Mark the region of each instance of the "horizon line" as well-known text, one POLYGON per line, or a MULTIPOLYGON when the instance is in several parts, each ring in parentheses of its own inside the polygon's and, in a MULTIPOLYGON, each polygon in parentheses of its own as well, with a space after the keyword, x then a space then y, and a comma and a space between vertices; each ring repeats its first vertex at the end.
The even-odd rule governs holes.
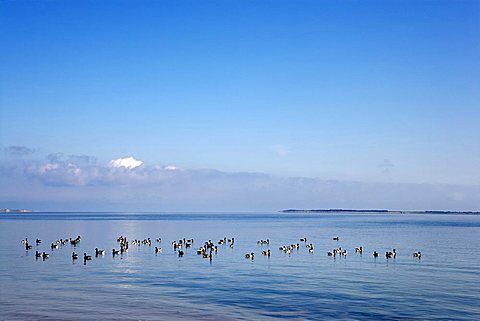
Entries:
POLYGON ((379 214, 386 213, 393 214, 397 213, 402 214, 417 213, 444 214, 453 213, 480 214, 480 211, 476 210, 463 211, 455 210, 402 210, 380 209, 361 209, 345 208, 313 209, 315 208, 307 209, 301 209, 291 208, 287 209, 266 211, 234 211, 230 210, 224 211, 170 211, 162 210, 158 211, 154 210, 150 211, 122 211, 110 210, 112 211, 104 210, 100 211, 92 210, 87 211, 65 210, 39 210, 17 209, 8 209, 11 211, 0 211, 1 214, 17 214, 40 213, 63 213, 67 214, 78 213, 96 213, 100 214, 104 213, 133 214, 227 214, 225 213, 234 214, 282 213, 286 214, 293 213, 330 213, 340 212, 345 213, 355 213, 359 214, 364 213, 375 213, 379 214))

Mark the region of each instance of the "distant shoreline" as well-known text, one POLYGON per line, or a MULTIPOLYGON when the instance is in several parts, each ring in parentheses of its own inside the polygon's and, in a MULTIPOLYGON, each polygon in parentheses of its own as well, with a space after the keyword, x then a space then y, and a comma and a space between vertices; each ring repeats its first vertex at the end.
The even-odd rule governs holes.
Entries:
POLYGON ((410 214, 408 213, 424 214, 480 214, 480 212, 476 211, 442 211, 438 210, 418 211, 404 211, 396 210, 374 209, 286 209, 279 212, 286 213, 367 213, 390 214, 410 214))
POLYGON ((32 212, 32 210, 24 209, 14 209, 6 208, 2 208, 1 210, 0 208, 0 213, 28 213, 32 212))
MULTIPOLYGON (((327 214, 329 213, 346 214, 350 213, 353 214, 357 213, 358 214, 457 214, 480 215, 480 211, 453 211, 431 210, 397 210, 375 209, 298 209, 293 208, 276 211, 277 213, 323 213, 327 214)), ((0 214, 43 214, 47 213, 56 214, 89 214, 93 213, 100 214, 224 214, 229 213, 244 214, 261 213, 259 212, 229 212, 221 211, 223 212, 210 211, 194 212, 190 211, 186 212, 162 211, 81 211, 39 211, 27 209, 8 209, 0 208, 0 214)), ((275 211, 269 211, 269 213, 274 213, 275 211)))

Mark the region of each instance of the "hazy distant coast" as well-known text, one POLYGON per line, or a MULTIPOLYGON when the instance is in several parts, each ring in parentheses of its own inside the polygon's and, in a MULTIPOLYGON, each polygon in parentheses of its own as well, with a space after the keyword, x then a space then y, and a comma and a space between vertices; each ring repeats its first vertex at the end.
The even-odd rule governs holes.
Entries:
POLYGON ((405 213, 429 214, 480 214, 480 212, 470 211, 435 211, 431 210, 427 211, 400 211, 396 210, 374 209, 287 209, 279 211, 285 213, 369 213, 392 214, 407 214, 405 213))
POLYGON ((0 208, 0 213, 23 213, 32 212, 31 210, 25 209, 16 209, 2 208, 1 210, 0 208))

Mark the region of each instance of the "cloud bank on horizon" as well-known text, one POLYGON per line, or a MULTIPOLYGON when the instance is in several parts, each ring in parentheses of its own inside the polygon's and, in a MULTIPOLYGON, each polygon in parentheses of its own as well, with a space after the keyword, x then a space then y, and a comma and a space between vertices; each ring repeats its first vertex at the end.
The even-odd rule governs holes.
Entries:
MULTIPOLYGON (((175 166, 150 165, 132 156, 113 159, 106 164, 99 164, 94 156, 78 155, 50 154, 41 159, 27 158, 32 153, 15 153, 0 162, 0 207, 29 207, 35 210, 78 210, 91 211, 100 210, 123 211, 274 211, 286 208, 378 208, 412 210, 455 210, 464 211, 479 210, 480 196, 480 185, 417 184, 411 183, 371 183, 300 177, 280 177, 262 173, 240 172, 227 172, 211 169, 181 169, 175 166)), ((386 160, 383 165, 391 167, 390 161, 386 160)))

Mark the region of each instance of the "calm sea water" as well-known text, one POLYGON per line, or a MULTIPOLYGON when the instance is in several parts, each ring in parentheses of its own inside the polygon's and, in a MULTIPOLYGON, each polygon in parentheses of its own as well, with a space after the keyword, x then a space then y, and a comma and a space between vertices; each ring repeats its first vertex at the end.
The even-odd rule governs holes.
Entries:
POLYGON ((294 214, 272 213, 250 214, 163 214, 113 213, 29 213, 25 214, 0 214, 0 320, 258 320, 281 319, 306 320, 480 320, 480 216, 473 215, 367 214, 294 214), (80 234, 83 239, 75 251, 93 255, 96 247, 108 250, 107 254, 84 264, 83 260, 71 261, 72 245, 67 245, 52 251, 49 244, 60 238, 75 237, 80 234), (119 248, 116 240, 121 234, 131 239, 162 238, 162 253, 154 254, 155 241, 151 246, 130 246, 129 253, 113 258, 110 253, 112 248, 119 248), (211 263, 194 252, 209 239, 215 242, 224 237, 236 237, 234 249, 220 246, 211 263), (195 239, 194 249, 187 249, 184 257, 179 259, 170 242, 184 237, 195 239), (311 255, 304 246, 290 255, 279 250, 280 246, 298 242, 303 236, 315 247, 311 255), (26 237, 33 242, 37 237, 43 240, 42 244, 27 252, 20 241, 26 237), (271 258, 263 257, 260 252, 269 247, 257 245, 257 239, 270 239, 271 258), (347 257, 327 257, 326 252, 338 247, 349 250, 347 257), (51 253, 48 260, 35 259, 35 249, 51 253), (394 247, 398 252, 396 259, 386 259, 384 254, 394 247), (245 253, 256 252, 254 261, 245 259, 245 253), (361 255, 353 252, 356 246, 363 246, 365 252, 361 255), (423 254, 421 260, 414 258, 411 253, 421 250, 423 254), (374 249, 381 254, 376 260, 372 255, 374 249), (332 236, 340 236, 339 242, 332 240, 332 236))

